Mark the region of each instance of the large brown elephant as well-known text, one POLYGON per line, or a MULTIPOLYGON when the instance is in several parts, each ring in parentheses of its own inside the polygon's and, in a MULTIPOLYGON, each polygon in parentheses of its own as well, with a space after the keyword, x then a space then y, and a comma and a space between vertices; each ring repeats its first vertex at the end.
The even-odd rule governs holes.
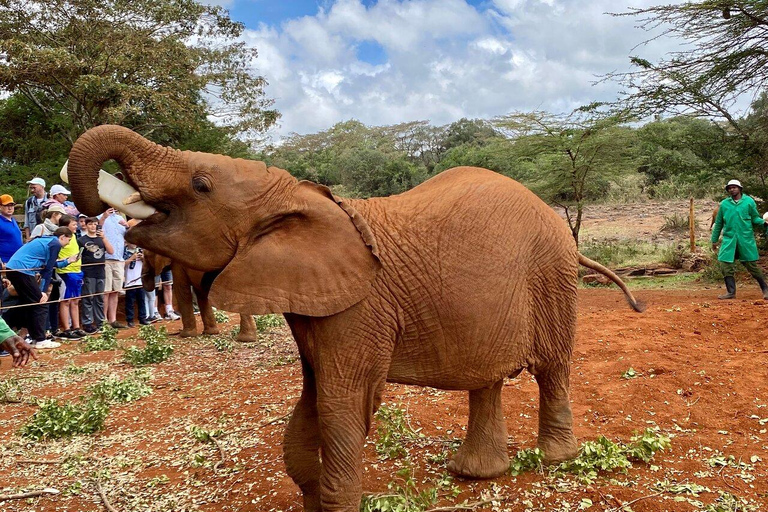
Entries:
MULTIPOLYGON (((212 306, 208 298, 211 282, 206 277, 205 273, 182 266, 170 258, 145 249, 142 271, 142 280, 143 288, 147 291, 155 290, 155 277, 161 273, 163 269, 170 266, 174 281, 174 293, 182 321, 182 330, 179 335, 183 337, 193 337, 198 335, 193 303, 193 290, 197 300, 203 327, 203 334, 214 335, 219 333, 212 306)), ((235 340, 242 342, 249 342, 258 341, 258 331, 252 315, 242 314, 240 318, 240 330, 235 340)))
MULTIPOLYGON (((352 200, 335 197, 326 187, 293 178, 288 172, 259 162, 161 147, 122 127, 100 125, 81 136, 70 152, 69 179, 79 210, 91 215, 106 209, 96 189, 96 178, 103 162, 114 158, 136 190, 121 202, 144 208, 148 204, 157 211, 127 232, 126 239, 204 272, 218 272, 210 291, 212 301, 224 309, 245 314, 284 313, 300 351, 305 386, 285 432, 284 457, 287 472, 303 491, 305 510, 357 512, 361 495, 361 461, 364 442, 387 381, 469 392, 469 420, 466 438, 447 468, 462 476, 483 478, 501 475, 508 469, 507 434, 501 406, 502 382, 526 369, 537 379, 540 395, 538 444, 549 462, 572 458, 577 450, 569 401, 569 369, 575 329, 578 269, 580 263, 611 275, 636 310, 642 309, 618 278, 605 268, 580 255, 565 223, 543 202, 519 183, 489 170, 467 167, 450 169, 407 192, 393 197, 352 200)), ((115 197, 100 196, 115 205, 115 197)))

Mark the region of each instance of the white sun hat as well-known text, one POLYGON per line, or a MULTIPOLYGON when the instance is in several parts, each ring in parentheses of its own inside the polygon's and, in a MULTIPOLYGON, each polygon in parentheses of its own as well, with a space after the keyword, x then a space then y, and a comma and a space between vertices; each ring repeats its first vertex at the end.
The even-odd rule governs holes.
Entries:
POLYGON ((731 179, 727 184, 725 188, 727 189, 729 187, 733 185, 738 186, 738 187, 743 189, 743 187, 739 180, 735 179, 731 179))

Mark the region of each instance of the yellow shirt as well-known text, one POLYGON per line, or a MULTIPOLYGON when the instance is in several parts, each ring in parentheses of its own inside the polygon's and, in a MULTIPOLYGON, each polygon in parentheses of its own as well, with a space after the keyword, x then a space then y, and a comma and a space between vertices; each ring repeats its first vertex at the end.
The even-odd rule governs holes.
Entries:
MULTIPOLYGON (((75 236, 73 236, 67 246, 61 248, 57 259, 60 260, 79 253, 79 246, 75 236)), ((81 271, 81 260, 78 260, 65 267, 55 270, 59 273, 75 273, 81 271)))

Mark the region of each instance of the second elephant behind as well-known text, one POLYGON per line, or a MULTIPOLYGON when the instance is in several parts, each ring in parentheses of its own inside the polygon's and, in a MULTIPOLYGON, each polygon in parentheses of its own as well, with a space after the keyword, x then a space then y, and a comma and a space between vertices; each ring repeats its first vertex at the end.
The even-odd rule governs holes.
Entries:
MULTIPOLYGON (((181 337, 193 337, 198 335, 193 305, 193 290, 197 301, 203 325, 203 334, 213 335, 219 333, 212 307, 208 298, 211 280, 205 280, 205 273, 187 268, 167 257, 148 251, 144 249, 144 264, 142 272, 142 280, 143 288, 147 291, 155 290, 155 277, 161 273, 166 267, 170 267, 173 275, 174 284, 173 288, 182 322, 181 337)), ((235 340, 241 342, 253 342, 258 340, 258 331, 252 315, 241 315, 240 324, 240 330, 235 340)))

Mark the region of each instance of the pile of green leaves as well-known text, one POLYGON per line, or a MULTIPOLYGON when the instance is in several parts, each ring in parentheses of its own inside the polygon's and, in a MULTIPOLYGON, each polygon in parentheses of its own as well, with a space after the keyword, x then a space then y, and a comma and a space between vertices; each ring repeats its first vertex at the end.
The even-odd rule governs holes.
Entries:
POLYGON ((99 337, 88 336, 82 341, 80 345, 83 351, 89 352, 109 350, 113 350, 118 347, 117 336, 117 330, 105 322, 101 329, 99 337))
POLYGON ((140 327, 140 337, 146 341, 146 345, 144 349, 133 347, 126 349, 124 356, 125 361, 134 366, 142 366, 159 363, 169 358, 173 352, 174 348, 171 344, 167 342, 167 332, 164 326, 158 329, 151 325, 140 327))
MULTIPOLYGON (((657 452, 667 450, 671 445, 670 438, 649 428, 632 438, 630 444, 616 443, 602 436, 598 437, 595 441, 587 441, 582 445, 577 457, 572 460, 563 462, 549 470, 555 476, 570 474, 575 476, 584 483, 592 483, 597 477, 599 472, 610 472, 616 470, 625 471, 632 466, 632 461, 649 462, 657 452)), ((543 454, 539 448, 522 450, 511 460, 509 472, 514 476, 526 471, 540 471, 543 467, 543 454)))
POLYGON ((381 459, 394 459, 406 457, 408 453, 403 441, 419 439, 425 436, 412 428, 407 424, 405 412, 400 407, 382 404, 376 414, 378 439, 375 444, 375 448, 381 459))
POLYGON ((268 331, 271 329, 279 327, 283 325, 283 318, 281 315, 273 314, 269 314, 265 315, 259 315, 254 317, 257 329, 261 333, 268 331))
POLYGON ((117 376, 113 374, 91 387, 90 391, 92 395, 100 397, 110 403, 126 403, 137 400, 152 393, 152 389, 148 382, 152 374, 145 369, 141 369, 134 372, 122 380, 117 376))
POLYGON ((0 383, 0 403, 21 403, 22 389, 19 379, 12 378, 1 380, 0 383))
POLYGON ((37 441, 45 439, 56 439, 81 434, 91 434, 103 429, 105 420, 109 412, 109 404, 99 396, 93 395, 86 398, 81 398, 79 402, 61 404, 56 398, 40 402, 40 408, 20 431, 21 435, 26 438, 37 441))
POLYGON ((229 352, 233 350, 234 346, 231 338, 227 336, 215 336, 212 338, 212 342, 215 349, 220 352, 229 352))
POLYGON ((225 323, 229 321, 230 319, 227 313, 223 311, 213 308, 214 320, 215 318, 216 323, 225 323))
POLYGON ((448 475, 444 475, 437 480, 434 486, 419 490, 417 486, 410 467, 405 467, 396 473, 397 479, 388 484, 388 494, 363 496, 360 508, 360 512, 423 512, 432 507, 440 497, 446 497, 455 498, 460 494, 460 490, 453 482, 452 478, 448 475))

